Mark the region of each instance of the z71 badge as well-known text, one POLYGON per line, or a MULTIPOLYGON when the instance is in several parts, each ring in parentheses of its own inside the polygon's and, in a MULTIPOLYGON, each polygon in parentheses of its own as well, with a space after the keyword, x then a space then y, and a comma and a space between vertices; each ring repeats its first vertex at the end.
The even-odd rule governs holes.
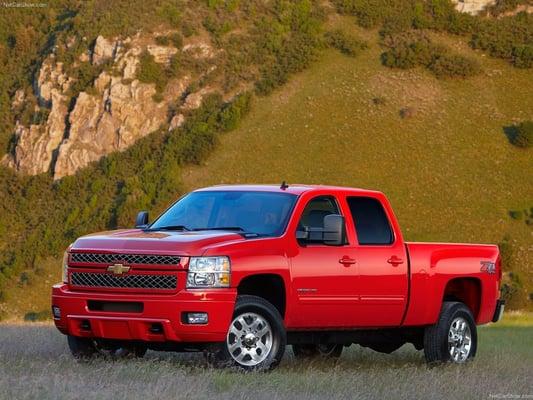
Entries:
POLYGON ((485 272, 491 274, 497 273, 496 272, 495 262, 485 261, 481 261, 481 266, 480 270, 481 272, 485 272))

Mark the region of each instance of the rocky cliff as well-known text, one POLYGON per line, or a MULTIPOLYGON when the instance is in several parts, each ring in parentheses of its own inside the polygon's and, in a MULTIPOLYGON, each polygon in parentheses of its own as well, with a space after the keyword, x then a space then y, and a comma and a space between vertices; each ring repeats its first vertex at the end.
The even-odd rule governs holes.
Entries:
POLYGON ((496 3, 496 0, 452 0, 456 6, 455 8, 460 12, 468 13, 473 15, 477 15, 486 8, 496 3))
MULTIPOLYGON (((203 97, 216 89, 199 83, 204 77, 216 68, 216 52, 206 38, 195 38, 188 40, 178 49, 173 45, 157 45, 154 40, 160 34, 138 35, 123 39, 98 37, 90 50, 81 54, 71 68, 82 68, 84 63, 89 63, 93 66, 106 65, 88 88, 74 95, 71 89, 77 78, 70 77, 54 51, 44 60, 34 80, 33 92, 38 102, 37 108, 47 110, 49 116, 41 123, 24 125, 18 120, 14 134, 16 141, 14 151, 3 158, 3 163, 25 174, 52 173, 55 179, 73 174, 79 169, 109 153, 126 149, 139 139, 162 127, 177 128, 185 121, 187 112, 201 105, 203 97), (156 63, 167 66, 175 54, 201 61, 202 70, 191 71, 183 70, 178 77, 170 79, 163 88, 157 88, 155 83, 141 82, 138 78, 139 60, 143 52, 148 52, 156 63)), ((13 107, 19 106, 26 101, 24 91, 20 90, 14 96, 13 107)))

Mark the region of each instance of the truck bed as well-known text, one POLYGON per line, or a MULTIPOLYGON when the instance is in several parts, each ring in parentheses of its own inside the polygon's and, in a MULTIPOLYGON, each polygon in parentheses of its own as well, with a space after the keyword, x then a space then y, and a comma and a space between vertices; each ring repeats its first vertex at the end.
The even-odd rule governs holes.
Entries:
POLYGON ((409 273, 410 277, 409 296, 409 301, 403 322, 403 326, 427 325, 434 324, 437 320, 442 302, 440 300, 457 300, 465 302, 471 308, 477 324, 483 324, 491 321, 499 294, 498 290, 501 277, 501 266, 498 246, 481 244, 440 243, 406 242, 406 246, 409 259, 409 273), (455 294, 462 292, 469 293, 468 298, 461 298, 455 294), (461 290, 466 286, 468 290, 461 290))

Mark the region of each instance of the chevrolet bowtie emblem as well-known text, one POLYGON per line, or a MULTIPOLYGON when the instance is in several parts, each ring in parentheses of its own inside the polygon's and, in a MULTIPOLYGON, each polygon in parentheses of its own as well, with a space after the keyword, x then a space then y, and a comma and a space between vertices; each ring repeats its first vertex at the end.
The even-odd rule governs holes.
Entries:
POLYGON ((109 266, 107 269, 108 272, 111 272, 116 275, 121 275, 128 272, 130 269, 130 267, 129 266, 125 266, 121 264, 116 264, 109 266))

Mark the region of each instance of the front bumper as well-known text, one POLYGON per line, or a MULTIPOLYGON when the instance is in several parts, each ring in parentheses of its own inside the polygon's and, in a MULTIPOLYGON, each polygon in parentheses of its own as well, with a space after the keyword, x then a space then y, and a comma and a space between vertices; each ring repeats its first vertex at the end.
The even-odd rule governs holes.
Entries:
POLYGON ((182 290, 175 294, 151 295, 118 294, 74 291, 70 290, 66 284, 53 285, 52 296, 52 307, 59 307, 60 317, 54 319, 55 325, 62 333, 75 336, 124 340, 136 340, 152 342, 164 342, 169 341, 187 343, 224 342, 232 317, 237 293, 235 289, 182 290), (142 302, 142 311, 128 312, 92 311, 88 305, 88 301, 131 302, 142 302), (208 314, 209 322, 202 325, 193 325, 183 322, 182 315, 186 312, 204 312, 208 314))
POLYGON ((505 301, 503 300, 497 300, 495 311, 492 320, 492 322, 497 322, 502 318, 504 310, 505 305, 505 301))

